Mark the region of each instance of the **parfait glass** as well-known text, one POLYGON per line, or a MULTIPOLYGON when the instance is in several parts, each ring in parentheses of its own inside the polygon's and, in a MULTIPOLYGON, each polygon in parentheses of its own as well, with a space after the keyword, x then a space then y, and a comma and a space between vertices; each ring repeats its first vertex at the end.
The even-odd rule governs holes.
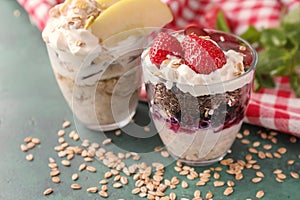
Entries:
MULTIPOLYGON (((224 81, 217 81, 191 84, 183 83, 179 80, 171 80, 151 70, 151 65, 146 58, 146 49, 143 54, 142 61, 143 76, 145 84, 151 116, 160 137, 169 153, 179 160, 190 165, 201 166, 212 164, 223 159, 235 140, 237 134, 241 128, 252 90, 255 68, 257 60, 257 56, 256 52, 247 41, 235 35, 214 30, 205 30, 210 36, 220 47, 223 51, 234 50, 238 51, 242 46, 244 60, 246 64, 244 66, 245 72, 231 79, 224 81)), ((183 31, 177 31, 172 33, 174 36, 179 37, 183 35, 183 31)), ((215 79, 219 79, 216 75, 215 79)))

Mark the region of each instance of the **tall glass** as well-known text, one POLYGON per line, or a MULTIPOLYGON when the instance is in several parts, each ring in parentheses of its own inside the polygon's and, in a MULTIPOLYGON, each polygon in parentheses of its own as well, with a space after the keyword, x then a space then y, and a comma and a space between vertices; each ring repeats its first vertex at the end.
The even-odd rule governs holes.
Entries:
POLYGON ((111 38, 104 42, 86 56, 75 55, 70 52, 63 51, 54 47, 47 43, 47 48, 53 71, 55 75, 58 84, 65 99, 76 117, 82 123, 87 127, 94 130, 107 131, 123 127, 128 124, 135 113, 138 102, 139 91, 141 82, 141 78, 140 55, 142 51, 143 40, 143 36, 129 36, 128 38, 129 33, 123 33, 111 38), (121 37, 126 35, 126 40, 121 37))
MULTIPOLYGON (((236 46, 237 42, 246 48, 247 54, 244 55, 244 59, 253 60, 245 69, 244 73, 232 79, 221 82, 198 84, 188 84, 164 78, 157 73, 153 73, 150 69, 151 67, 143 55, 142 62, 143 73, 144 77, 151 115, 159 135, 167 149, 174 157, 183 162, 192 165, 207 165, 220 161, 231 147, 242 124, 245 114, 251 93, 257 56, 255 51, 249 44, 240 37, 226 33, 207 30, 211 35, 216 34, 233 39, 234 43, 232 46, 236 46)), ((227 51, 230 46, 230 40, 228 44, 220 47, 227 51)), ((181 32, 177 32, 173 35, 184 34, 181 32)))

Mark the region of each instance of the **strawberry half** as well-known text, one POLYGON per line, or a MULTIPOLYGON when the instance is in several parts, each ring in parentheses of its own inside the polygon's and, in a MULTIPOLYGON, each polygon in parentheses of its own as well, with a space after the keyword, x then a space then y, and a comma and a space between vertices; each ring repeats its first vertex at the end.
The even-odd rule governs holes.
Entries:
POLYGON ((194 34, 190 34, 185 37, 182 43, 182 45, 184 53, 184 59, 186 64, 197 73, 202 74, 209 74, 214 71, 218 69, 223 67, 224 64, 226 64, 226 58, 223 52, 215 43, 210 40, 200 37, 194 34))
POLYGON ((180 43, 175 37, 170 35, 170 34, 163 32, 162 32, 158 34, 158 35, 154 40, 151 46, 149 51, 150 59, 153 64, 159 65, 165 60, 166 60, 168 55, 176 56, 177 57, 182 58, 183 51, 180 43))

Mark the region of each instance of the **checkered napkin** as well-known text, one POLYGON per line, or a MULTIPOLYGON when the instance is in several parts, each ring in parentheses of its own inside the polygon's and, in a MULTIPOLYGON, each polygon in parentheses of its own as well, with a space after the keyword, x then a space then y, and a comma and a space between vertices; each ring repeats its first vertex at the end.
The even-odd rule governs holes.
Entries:
MULTIPOLYGON (((271 27, 277 26, 280 15, 283 7, 288 10, 300 4, 300 0, 161 0, 168 4, 172 11, 174 16, 174 20, 168 27, 173 27, 182 28, 191 23, 195 23, 204 27, 211 28, 215 28, 216 14, 221 10, 224 14, 231 29, 234 33, 239 34, 246 30, 250 24, 255 26, 256 28, 271 27)), ((246 122, 300 137, 300 100, 295 97, 288 83, 288 77, 280 77, 275 79, 276 87, 271 89, 263 89, 258 93, 253 93, 250 100, 250 104, 246 113, 246 122)), ((19 2, 29 14, 31 21, 42 31, 48 18, 48 10, 55 5, 65 0, 18 0, 19 2)), ((142 89, 141 100, 145 100, 146 97, 144 88, 142 89)))

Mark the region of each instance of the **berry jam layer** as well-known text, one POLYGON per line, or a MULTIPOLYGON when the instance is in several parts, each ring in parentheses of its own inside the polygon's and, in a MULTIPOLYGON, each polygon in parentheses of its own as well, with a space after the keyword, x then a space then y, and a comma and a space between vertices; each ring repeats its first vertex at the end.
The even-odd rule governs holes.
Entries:
POLYGON ((183 92, 175 86, 168 90, 165 85, 161 83, 154 85, 148 82, 146 90, 151 91, 153 99, 151 103, 152 114, 154 119, 163 119, 165 124, 175 133, 179 132, 188 134, 197 132, 198 130, 207 129, 212 129, 215 133, 238 124, 243 120, 250 96, 251 89, 251 85, 247 84, 233 91, 228 91, 222 94, 214 94, 195 97, 188 93, 183 92))

